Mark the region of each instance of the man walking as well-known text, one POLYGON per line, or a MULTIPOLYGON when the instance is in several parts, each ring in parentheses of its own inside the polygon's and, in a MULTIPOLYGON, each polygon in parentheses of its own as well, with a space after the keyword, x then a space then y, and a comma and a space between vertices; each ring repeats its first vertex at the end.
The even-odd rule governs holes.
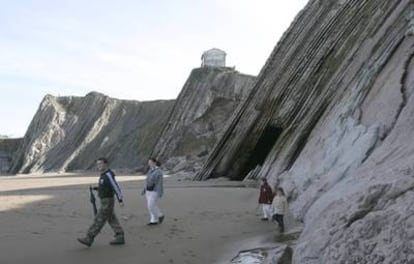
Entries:
POLYGON ((121 207, 123 207, 123 197, 120 189, 115 179, 115 175, 113 171, 108 168, 108 160, 105 158, 99 158, 96 163, 98 169, 101 173, 98 186, 93 189, 98 191, 98 196, 101 202, 100 207, 95 217, 93 224, 89 228, 85 237, 77 239, 79 242, 89 247, 91 246, 95 238, 107 221, 115 234, 114 240, 110 241, 110 245, 120 245, 125 244, 124 232, 115 214, 114 209, 115 200, 113 195, 115 195, 121 207))

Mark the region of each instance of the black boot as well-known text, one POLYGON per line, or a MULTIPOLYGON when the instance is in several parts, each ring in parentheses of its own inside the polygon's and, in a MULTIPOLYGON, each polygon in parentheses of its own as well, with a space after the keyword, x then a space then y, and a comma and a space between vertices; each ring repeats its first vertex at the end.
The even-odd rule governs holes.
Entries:
POLYGON ((83 244, 87 246, 88 247, 90 247, 92 244, 94 240, 93 238, 89 236, 86 236, 82 238, 77 238, 78 241, 83 244))
POLYGON ((121 234, 116 234, 114 239, 111 242, 110 240, 110 245, 121 245, 125 244, 124 234, 122 233, 123 234, 119 233, 121 234))

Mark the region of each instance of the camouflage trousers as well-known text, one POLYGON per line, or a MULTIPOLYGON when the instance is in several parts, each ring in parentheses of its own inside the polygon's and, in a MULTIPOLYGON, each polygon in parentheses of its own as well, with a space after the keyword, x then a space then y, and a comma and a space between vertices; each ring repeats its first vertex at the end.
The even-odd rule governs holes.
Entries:
POLYGON ((101 204, 96 216, 95 217, 94 222, 89 228, 87 232, 88 237, 93 239, 101 230, 107 221, 115 233, 115 236, 120 237, 124 237, 124 232, 114 211, 114 207, 115 199, 113 198, 100 198, 101 204))

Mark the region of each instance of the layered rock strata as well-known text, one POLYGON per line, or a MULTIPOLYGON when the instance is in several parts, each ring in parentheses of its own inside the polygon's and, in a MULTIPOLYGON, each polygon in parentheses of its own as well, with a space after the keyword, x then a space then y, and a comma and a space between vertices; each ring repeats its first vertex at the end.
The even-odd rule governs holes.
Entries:
POLYGON ((157 143, 152 155, 163 161, 165 167, 172 172, 184 171, 191 172, 199 169, 207 157, 213 147, 225 130, 226 125, 241 102, 245 100, 255 81, 255 77, 249 75, 241 74, 232 68, 224 67, 201 67, 193 70, 184 85, 177 99, 167 122, 157 143))
POLYGON ((112 168, 120 170, 134 171, 144 167, 149 156, 160 134, 160 129, 165 123, 175 100, 164 100, 144 102, 113 99, 101 94, 93 92, 83 97, 56 97, 48 95, 44 98, 28 129, 22 143, 14 155, 10 173, 56 172, 94 169, 95 160, 102 156, 108 158, 112 168))
POLYGON ((414 71, 413 2, 408 0, 385 1, 375 0, 354 1, 350 0, 326 1, 311 0, 297 17, 275 48, 264 66, 252 91, 238 113, 232 119, 227 129, 212 151, 202 169, 194 178, 199 180, 213 177, 226 176, 239 181, 258 167, 257 177, 267 177, 272 183, 281 185, 288 193, 291 211, 299 221, 304 222, 304 230, 295 246, 292 259, 293 263, 317 264, 322 263, 412 263, 414 259, 414 172, 413 168, 414 150, 413 138, 414 110, 414 71))
POLYGON ((1 137, 0 135, 0 174, 7 174, 10 169, 11 164, 13 155, 17 150, 22 141, 22 138, 13 138, 1 137))

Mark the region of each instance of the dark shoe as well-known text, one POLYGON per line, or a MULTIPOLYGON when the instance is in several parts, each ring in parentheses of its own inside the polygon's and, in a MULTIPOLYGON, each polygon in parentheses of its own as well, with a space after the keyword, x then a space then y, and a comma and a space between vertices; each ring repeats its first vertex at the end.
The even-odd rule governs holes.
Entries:
POLYGON ((262 221, 268 221, 268 218, 261 218, 262 221))
POLYGON ((87 236, 88 237, 81 238, 77 238, 77 239, 80 243, 85 245, 89 247, 92 245, 93 241, 93 239, 92 239, 87 236))
POLYGON ((165 217, 164 215, 162 216, 161 217, 160 215, 159 220, 160 225, 163 221, 165 217))
POLYGON ((146 225, 150 226, 157 225, 159 224, 156 222, 151 222, 146 225))
POLYGON ((115 237, 115 239, 111 241, 110 240, 110 245, 121 245, 125 244, 125 240, 123 236, 118 236, 120 237, 115 237))

